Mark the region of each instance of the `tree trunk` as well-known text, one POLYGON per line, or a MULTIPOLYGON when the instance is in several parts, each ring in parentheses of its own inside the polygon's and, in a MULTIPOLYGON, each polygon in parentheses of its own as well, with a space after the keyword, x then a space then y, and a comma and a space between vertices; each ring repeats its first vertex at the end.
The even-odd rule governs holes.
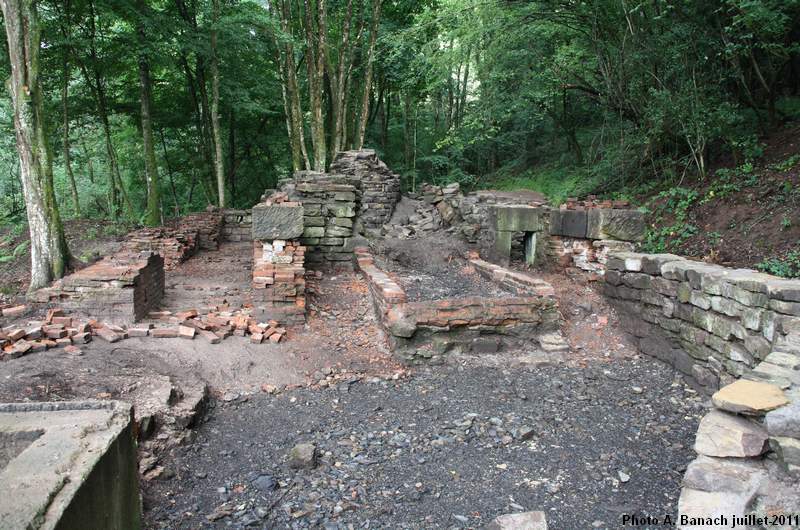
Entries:
POLYGON ((350 45, 350 31, 352 19, 353 5, 352 0, 348 0, 342 27, 342 37, 338 57, 337 72, 331 72, 331 76, 334 81, 333 86, 333 98, 334 122, 332 134, 334 155, 342 149, 344 140, 343 135, 345 128, 346 94, 347 76, 349 75, 352 62, 352 51, 350 45))
MULTIPOLYGON (((162 222, 162 216, 158 168, 156 160, 151 115, 151 81, 148 57, 142 52, 138 58, 139 66, 141 117, 146 185, 147 191, 147 204, 144 223, 149 226, 159 226, 162 222)), ((147 42, 143 21, 137 29, 143 49, 147 42)), ((140 0, 139 5, 141 11, 140 16, 144 16, 147 8, 146 0, 140 0)))
POLYGON ((213 0, 213 17, 211 35, 211 63, 210 65, 212 81, 211 119, 213 136, 214 150, 214 165, 217 185, 218 201, 219 208, 226 208, 225 185, 224 166, 219 109, 219 70, 217 50, 217 32, 216 25, 219 20, 219 0, 213 0))
POLYGON ((372 17, 372 22, 368 54, 362 99, 362 104, 359 128, 356 143, 356 149, 362 149, 364 144, 367 124, 369 115, 369 108, 375 48, 380 19, 381 7, 381 0, 373 0, 372 17))
MULTIPOLYGON (((314 37, 319 33, 315 29, 313 9, 310 0, 304 0, 305 14, 305 29, 307 50, 306 57, 308 80, 309 101, 311 114, 311 125, 312 145, 314 153, 313 170, 318 171, 325 171, 327 146, 326 148, 325 131, 322 107, 323 106, 322 95, 323 85, 322 80, 324 73, 324 59, 321 49, 317 48, 319 39, 314 37)), ((319 16, 324 16, 325 5, 324 0, 317 0, 317 9, 323 13, 319 16)))
POLYGON ((70 127, 68 101, 68 87, 70 78, 69 71, 69 64, 66 51, 65 49, 63 64, 62 104, 63 114, 63 131, 62 150, 65 168, 70 186, 75 216, 81 218, 82 214, 76 182, 72 168, 70 148, 70 127))
POLYGON ((276 36, 275 41, 278 49, 282 80, 282 88, 287 124, 287 130, 292 151, 293 170, 310 169, 311 165, 309 160, 305 142, 305 136, 296 67, 294 56, 294 48, 292 42, 291 19, 291 11, 290 0, 280 0, 279 12, 281 28, 286 44, 281 44, 276 36))
POLYGON ((30 291, 46 286, 52 279, 62 277, 67 265, 69 254, 53 190, 52 160, 46 127, 47 121, 44 112, 42 87, 39 75, 39 52, 41 45, 35 3, 31 0, 1 0, 0 5, 3 11, 11 70, 11 77, 8 83, 12 98, 16 139, 20 163, 20 174, 25 198, 31 245, 31 280, 29 286, 30 291))

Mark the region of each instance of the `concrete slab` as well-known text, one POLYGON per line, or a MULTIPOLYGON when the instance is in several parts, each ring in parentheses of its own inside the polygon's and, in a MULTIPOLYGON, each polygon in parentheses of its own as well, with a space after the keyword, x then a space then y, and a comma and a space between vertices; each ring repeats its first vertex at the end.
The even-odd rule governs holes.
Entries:
POLYGON ((0 524, 4 530, 42 529, 77 530, 108 529, 135 530, 141 528, 141 507, 131 406, 118 401, 84 401, 78 402, 30 403, 0 404, 0 464, 4 464, 0 472, 0 524))

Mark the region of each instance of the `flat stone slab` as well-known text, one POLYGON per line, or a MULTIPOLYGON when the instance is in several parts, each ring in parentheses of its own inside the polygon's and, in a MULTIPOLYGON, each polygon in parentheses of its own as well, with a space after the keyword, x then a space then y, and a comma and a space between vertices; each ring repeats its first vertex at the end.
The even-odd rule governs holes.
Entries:
POLYGON ((67 529, 94 528, 137 529, 141 527, 141 519, 135 444, 133 439, 130 404, 113 401, 0 404, 0 499, 0 525, 4 530, 29 529, 67 529))
POLYGON ((536 232, 542 229, 541 217, 543 214, 543 210, 539 208, 522 205, 511 205, 509 206, 494 206, 495 216, 496 230, 500 231, 523 232, 536 232))
POLYGON ((550 234, 554 235, 578 238, 586 238, 587 230, 587 212, 578 210, 553 210, 550 214, 550 234))
POLYGON ((296 239, 303 235, 304 223, 304 206, 269 205, 261 203, 252 208, 252 231, 253 239, 263 241, 267 240, 296 239))
POLYGON ((719 457, 736 457, 740 458, 755 457, 761 455, 767 449, 768 434, 764 428, 744 418, 717 410, 712 410, 701 420, 697 433, 694 448, 697 453, 708 456, 719 457))
POLYGON ((637 210, 613 209, 604 209, 596 208, 587 211, 587 220, 586 237, 590 239, 609 239, 625 241, 640 241, 645 238, 646 226, 644 214, 637 210))
POLYGON ((769 383, 740 379, 722 388, 712 396, 712 403, 719 409, 735 413, 760 416, 789 403, 782 390, 778 387, 769 383))
POLYGON ((486 530, 546 530, 548 528, 544 512, 540 511, 529 511, 498 516, 486 526, 486 530))

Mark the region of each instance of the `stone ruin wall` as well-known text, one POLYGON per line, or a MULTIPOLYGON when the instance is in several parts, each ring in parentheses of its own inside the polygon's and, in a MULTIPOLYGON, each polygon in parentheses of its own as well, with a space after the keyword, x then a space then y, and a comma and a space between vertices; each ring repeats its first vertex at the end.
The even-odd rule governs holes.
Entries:
POLYGON ((360 195, 359 202, 358 217, 366 230, 380 229, 391 217, 400 198, 401 192, 400 176, 392 172, 385 163, 378 158, 374 150, 339 152, 330 167, 330 173, 345 175, 354 178, 360 195))
POLYGON ((800 478, 800 280, 788 280, 746 269, 733 269, 690 260, 674 255, 621 252, 609 254, 604 287, 605 294, 619 311, 624 326, 636 339, 641 352, 667 362, 712 396, 713 407, 700 422, 694 446, 698 456, 686 469, 679 503, 679 514, 689 517, 766 515, 777 509, 799 510, 800 506, 797 489, 800 478))
POLYGON ((308 172, 297 172, 293 179, 283 184, 280 189, 293 201, 302 205, 304 211, 303 226, 300 243, 307 247, 307 263, 316 266, 352 267, 353 251, 353 238, 356 233, 356 217, 359 206, 359 191, 355 180, 348 176, 308 172))
POLYGON ((767 379, 769 366, 758 364, 774 351, 800 353, 800 281, 787 280, 745 269, 732 269, 690 260, 669 254, 613 253, 609 256, 603 293, 620 309, 628 331, 638 338, 640 350, 665 361, 692 378, 708 391, 713 391, 746 374, 761 374, 767 379))

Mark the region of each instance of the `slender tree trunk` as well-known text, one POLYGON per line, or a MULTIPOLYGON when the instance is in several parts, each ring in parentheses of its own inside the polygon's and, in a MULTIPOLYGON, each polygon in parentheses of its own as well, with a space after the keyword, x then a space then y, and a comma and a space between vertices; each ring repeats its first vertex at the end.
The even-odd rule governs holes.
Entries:
POLYGON ((77 218, 81 218, 82 214, 77 187, 72 167, 70 148, 70 128, 68 98, 68 87, 70 78, 68 57, 65 49, 63 64, 62 104, 63 118, 63 131, 62 150, 65 168, 69 182, 75 215, 77 218))
POLYGON ((364 144, 367 124, 369 115, 370 96, 372 81, 372 76, 376 41, 379 28, 381 8, 381 0, 373 0, 372 13, 372 22, 368 55, 363 91, 360 121, 356 143, 356 149, 362 149, 364 144))
MULTIPOLYGON (((322 107, 323 103, 322 93, 323 89, 324 59, 322 52, 318 47, 319 38, 314 38, 319 32, 315 29, 313 8, 309 0, 304 0, 305 14, 305 29, 307 49, 306 58, 308 77, 309 105, 310 103, 312 145, 314 153, 313 167, 314 171, 324 171, 326 164, 326 146, 324 120, 322 107)), ((317 10, 323 13, 319 16, 324 16, 325 5, 324 0, 317 0, 317 10)))
POLYGON ((211 65, 210 63, 212 87, 211 118, 214 148, 214 166, 217 185, 218 203, 220 208, 226 208, 224 165, 219 108, 219 72, 217 42, 217 32, 216 25, 219 21, 219 0, 213 0, 213 17, 211 35, 211 65))
POLYGON ((235 179, 236 173, 236 166, 234 162, 236 159, 236 147, 235 124, 235 112, 232 106, 229 113, 228 147, 229 145, 229 163, 228 180, 231 192, 231 202, 234 203, 236 194, 236 183, 235 179))
MULTIPOLYGON (((162 215, 158 168, 155 153, 154 141, 152 125, 151 108, 152 94, 149 61, 143 51, 139 56, 139 73, 142 135, 143 139, 145 174, 147 193, 147 204, 144 223, 149 226, 158 226, 163 222, 162 215)), ((143 22, 138 29, 141 45, 145 47, 147 41, 143 22)), ((139 5, 141 12, 141 17, 145 15, 147 8, 146 0, 140 0, 139 5)))
POLYGON ((286 44, 282 44, 275 37, 276 45, 279 51, 282 80, 282 87, 287 123, 287 130, 292 151, 293 170, 307 169, 311 167, 305 142, 305 135, 297 74, 292 41, 291 18, 291 9, 290 0, 279 0, 279 12, 281 28, 286 44))
POLYGON ((67 265, 69 254, 53 188, 52 161, 44 109, 42 87, 39 75, 39 52, 41 45, 35 2, 31 0, 1 0, 0 4, 3 12, 11 71, 11 77, 8 83, 12 98, 16 139, 20 163, 20 172, 29 226, 31 246, 31 272, 30 291, 46 286, 54 278, 62 278, 67 265))
POLYGON ((331 77, 336 81, 333 84, 333 93, 334 124, 332 133, 333 143, 333 151, 334 155, 341 150, 344 142, 343 134, 346 118, 345 114, 346 104, 345 105, 347 79, 352 63, 352 51, 350 47, 350 31, 352 19, 353 5, 352 0, 348 0, 342 27, 341 45, 339 51, 338 58, 337 71, 331 73, 331 77))

